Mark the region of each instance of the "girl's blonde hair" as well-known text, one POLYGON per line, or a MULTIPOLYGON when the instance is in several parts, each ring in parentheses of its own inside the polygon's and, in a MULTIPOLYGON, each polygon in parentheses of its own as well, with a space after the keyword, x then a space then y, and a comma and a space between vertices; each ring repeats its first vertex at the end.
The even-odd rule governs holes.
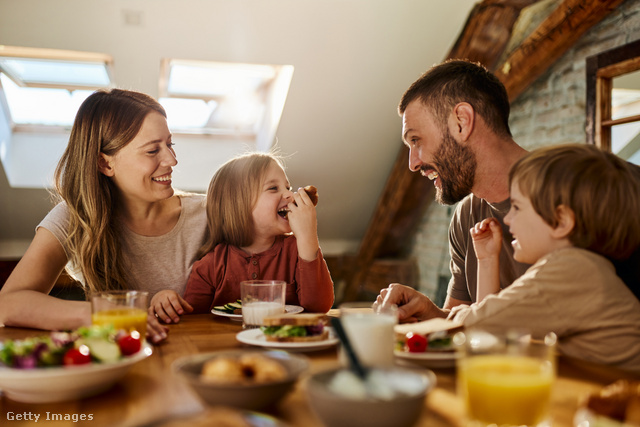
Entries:
POLYGON ((257 201, 266 172, 270 165, 276 164, 284 169, 283 162, 280 157, 272 153, 252 152, 233 158, 222 165, 215 173, 209 185, 207 196, 207 237, 197 256, 198 260, 214 249, 217 244, 224 243, 238 247, 245 247, 253 243, 254 233, 254 226, 252 212, 257 201))
POLYGON ((579 144, 568 144, 537 149, 521 159, 510 170, 510 183, 515 182, 522 193, 531 200, 533 208, 551 227, 558 226, 558 206, 563 205, 573 210, 576 225, 568 237, 574 246, 591 250, 607 257, 615 259, 626 259, 640 244, 640 222, 637 217, 640 210, 640 177, 635 173, 630 164, 611 153, 602 150, 593 145, 579 144))
POLYGON ((127 280, 127 269, 122 258, 114 217, 117 206, 117 189, 110 179, 99 171, 100 154, 113 155, 133 140, 141 128, 144 120, 150 112, 157 112, 166 117, 165 110, 156 100, 145 94, 128 90, 113 89, 96 91, 83 102, 78 111, 71 131, 68 145, 56 168, 54 188, 58 196, 66 202, 70 216, 66 245, 72 266, 80 271, 88 291, 133 288, 133 284, 127 280))

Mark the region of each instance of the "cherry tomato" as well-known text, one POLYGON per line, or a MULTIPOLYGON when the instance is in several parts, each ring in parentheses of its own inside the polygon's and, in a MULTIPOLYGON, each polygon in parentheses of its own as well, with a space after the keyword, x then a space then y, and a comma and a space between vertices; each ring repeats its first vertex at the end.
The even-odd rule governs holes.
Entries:
POLYGON ((416 333, 410 332, 405 335, 406 341, 406 346, 409 352, 424 352, 427 350, 428 342, 427 337, 416 333))
POLYGON ((125 335, 119 338, 117 342, 121 352, 123 356, 128 356, 137 353, 141 348, 141 342, 140 335, 136 330, 130 333, 132 334, 125 335))
POLYGON ((90 349, 86 345, 82 345, 77 348, 71 348, 64 354, 63 359, 63 365, 79 365, 91 363, 90 349))

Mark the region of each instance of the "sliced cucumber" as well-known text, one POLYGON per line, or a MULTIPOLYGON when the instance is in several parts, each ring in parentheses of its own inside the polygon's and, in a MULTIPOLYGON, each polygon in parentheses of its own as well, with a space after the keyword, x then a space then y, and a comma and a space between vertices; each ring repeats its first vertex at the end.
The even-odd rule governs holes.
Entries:
POLYGON ((221 311, 226 312, 227 310, 228 309, 224 306, 214 306, 214 310, 219 311, 221 311))
POLYGON ((236 302, 232 302, 225 305, 235 308, 233 309, 238 309, 242 308, 242 307, 241 303, 236 302))
POLYGON ((88 346, 92 357, 102 362, 114 362, 119 360, 121 356, 120 350, 117 344, 113 342, 105 341, 104 339, 90 337, 81 340, 81 344, 84 344, 88 346))

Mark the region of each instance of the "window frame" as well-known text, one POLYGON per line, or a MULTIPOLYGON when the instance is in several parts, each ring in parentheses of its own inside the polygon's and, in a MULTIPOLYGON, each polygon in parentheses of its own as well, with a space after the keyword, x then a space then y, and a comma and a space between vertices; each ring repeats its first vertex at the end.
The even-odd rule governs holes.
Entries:
MULTIPOLYGON (((103 64, 105 68, 109 82, 107 86, 83 84, 32 83, 21 79, 6 70, 1 71, 17 85, 21 87, 49 89, 63 89, 71 92, 77 90, 93 91, 107 87, 115 87, 114 78, 114 62, 112 56, 104 53, 78 51, 44 48, 38 48, 14 46, 0 45, 0 57, 74 62, 83 63, 90 62, 103 64)), ((44 132, 59 133, 68 131, 69 126, 52 124, 19 124, 14 122, 10 114, 10 109, 0 81, 0 102, 13 132, 24 133, 39 133, 44 132)))
POLYGON ((594 144, 603 149, 611 152, 611 130, 613 126, 627 123, 640 122, 640 115, 629 116, 613 120, 611 119, 612 109, 612 100, 613 78, 640 70, 640 39, 622 46, 586 58, 587 89, 586 104, 587 122, 586 129, 587 143, 594 144))

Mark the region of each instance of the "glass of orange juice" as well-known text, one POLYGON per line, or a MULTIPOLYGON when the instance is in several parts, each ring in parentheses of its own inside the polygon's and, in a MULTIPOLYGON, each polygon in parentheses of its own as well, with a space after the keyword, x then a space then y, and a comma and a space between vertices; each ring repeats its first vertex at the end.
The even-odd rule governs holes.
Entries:
POLYGON ((485 426, 489 425, 508 426, 550 426, 549 410, 555 375, 555 350, 556 338, 555 334, 549 334, 541 340, 532 340, 529 334, 513 332, 497 334, 479 330, 472 330, 455 335, 454 341, 461 356, 457 360, 457 382, 458 392, 465 404, 470 426, 485 426))
POLYGON ((148 292, 138 291, 106 291, 92 294, 91 298, 92 308, 92 325, 112 325, 117 330, 124 330, 128 332, 138 331, 143 338, 146 332, 147 318, 148 292))

